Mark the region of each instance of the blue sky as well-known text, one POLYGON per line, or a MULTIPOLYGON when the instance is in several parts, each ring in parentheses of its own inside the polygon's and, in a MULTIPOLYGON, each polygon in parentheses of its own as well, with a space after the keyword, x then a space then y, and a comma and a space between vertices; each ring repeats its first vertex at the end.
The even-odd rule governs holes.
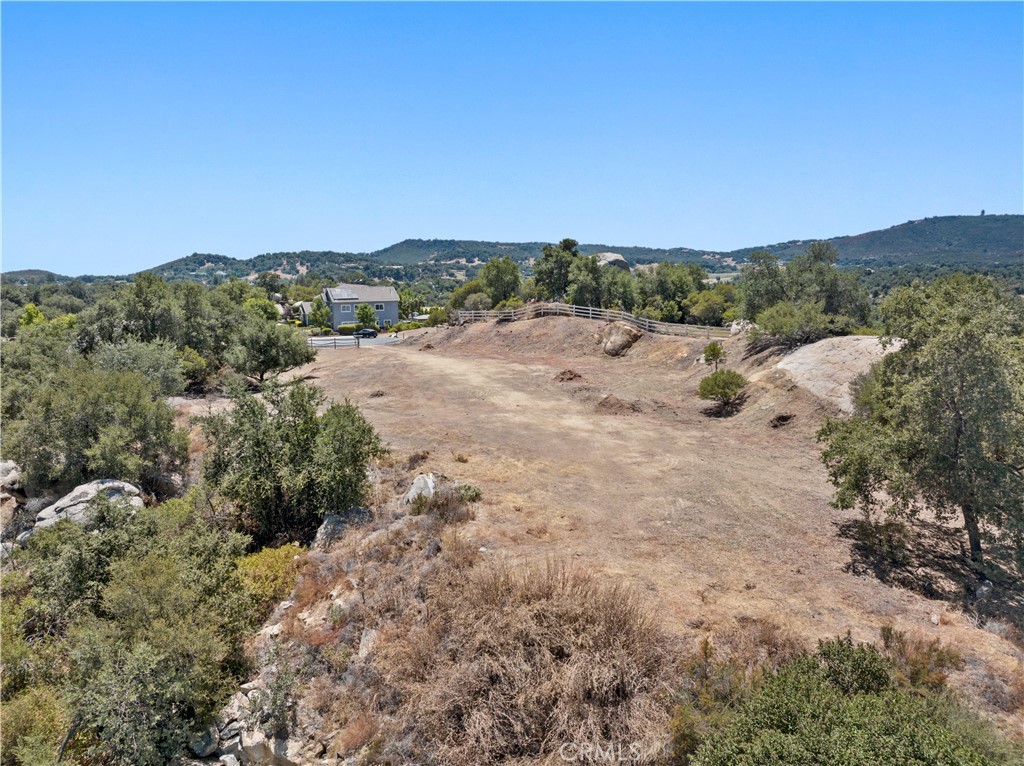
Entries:
POLYGON ((678 4, 3 3, 2 14, 3 269, 42 268, 70 274, 131 272, 198 251, 242 257, 282 250, 370 251, 409 237, 556 241, 563 237, 614 245, 682 246, 723 250, 791 239, 853 234, 931 215, 1024 212, 1024 3, 678 4))

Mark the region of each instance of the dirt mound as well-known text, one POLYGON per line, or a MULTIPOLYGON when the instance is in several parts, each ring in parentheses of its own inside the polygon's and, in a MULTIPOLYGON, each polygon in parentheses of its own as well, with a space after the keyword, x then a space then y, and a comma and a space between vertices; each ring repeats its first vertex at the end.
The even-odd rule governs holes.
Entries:
POLYGON ((429 343, 424 344, 419 350, 422 351, 428 350, 432 350, 435 348, 433 344, 429 343))
POLYGON ((637 402, 623 401, 614 395, 610 394, 602 398, 596 405, 596 411, 602 414, 623 415, 636 414, 642 412, 641 406, 637 402))
POLYGON ((582 375, 574 370, 570 369, 566 369, 556 375, 554 379, 559 382, 567 382, 582 379, 582 375))

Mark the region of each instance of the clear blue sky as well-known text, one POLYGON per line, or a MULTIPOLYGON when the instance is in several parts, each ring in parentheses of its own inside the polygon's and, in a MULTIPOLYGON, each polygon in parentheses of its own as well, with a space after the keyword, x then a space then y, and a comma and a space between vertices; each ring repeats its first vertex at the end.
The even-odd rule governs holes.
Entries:
POLYGON ((408 237, 555 241, 566 236, 593 243, 730 249, 791 239, 853 234, 931 215, 1024 211, 1024 4, 390 4, 6 3, 2 7, 2 125, 3 269, 44 268, 64 273, 126 273, 199 251, 242 257, 279 250, 374 250, 408 237))

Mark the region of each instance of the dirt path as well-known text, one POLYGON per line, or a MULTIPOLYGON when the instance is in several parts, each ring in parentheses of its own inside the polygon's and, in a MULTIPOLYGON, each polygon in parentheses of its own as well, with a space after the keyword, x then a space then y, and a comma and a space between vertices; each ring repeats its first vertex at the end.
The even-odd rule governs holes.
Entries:
POLYGON ((547 332, 549 328, 510 329, 504 339, 481 343, 464 333, 435 333, 391 347, 321 351, 317 361, 302 371, 336 399, 349 398, 361 408, 397 454, 430 450, 424 467, 482 487, 484 500, 467 533, 492 556, 567 558, 609 576, 626 577, 652 598, 667 621, 685 633, 729 624, 738 617, 768 617, 811 639, 851 632, 856 639, 877 640, 879 627, 888 621, 917 633, 940 636, 1009 672, 1017 660, 1013 646, 954 614, 933 625, 930 616, 944 613, 944 604, 842 571, 850 559, 849 542, 836 536, 836 524, 851 517, 828 508, 831 488, 818 461, 814 434, 828 408, 779 372, 764 370, 741 414, 729 419, 707 418, 693 392, 704 369, 693 363, 703 344, 682 339, 645 339, 623 360, 590 351, 591 322, 564 320, 586 328, 562 347, 539 346, 523 333, 547 332), (625 415, 605 414, 602 400, 610 393, 624 405, 625 415), (768 422, 781 412, 795 416, 784 428, 772 428, 768 422), (556 381, 557 373, 570 368, 582 377, 568 382, 556 381), (419 350, 428 341, 437 348, 419 350))

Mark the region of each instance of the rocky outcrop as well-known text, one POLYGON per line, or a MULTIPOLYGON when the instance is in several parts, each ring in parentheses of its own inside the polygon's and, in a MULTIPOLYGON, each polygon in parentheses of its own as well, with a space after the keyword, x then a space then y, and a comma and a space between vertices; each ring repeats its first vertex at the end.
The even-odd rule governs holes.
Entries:
POLYGON ((17 491, 23 489, 22 474, 21 468, 13 461, 8 460, 6 461, 0 461, 0 490, 9 492, 13 490, 17 491))
POLYGON ((644 335, 639 329, 622 322, 613 322, 606 325, 602 332, 602 346, 604 353, 614 357, 622 355, 637 341, 644 335))
POLYGON ((594 256, 597 259, 599 266, 617 268, 626 272, 630 272, 629 264, 621 254, 609 252, 599 253, 594 256))

